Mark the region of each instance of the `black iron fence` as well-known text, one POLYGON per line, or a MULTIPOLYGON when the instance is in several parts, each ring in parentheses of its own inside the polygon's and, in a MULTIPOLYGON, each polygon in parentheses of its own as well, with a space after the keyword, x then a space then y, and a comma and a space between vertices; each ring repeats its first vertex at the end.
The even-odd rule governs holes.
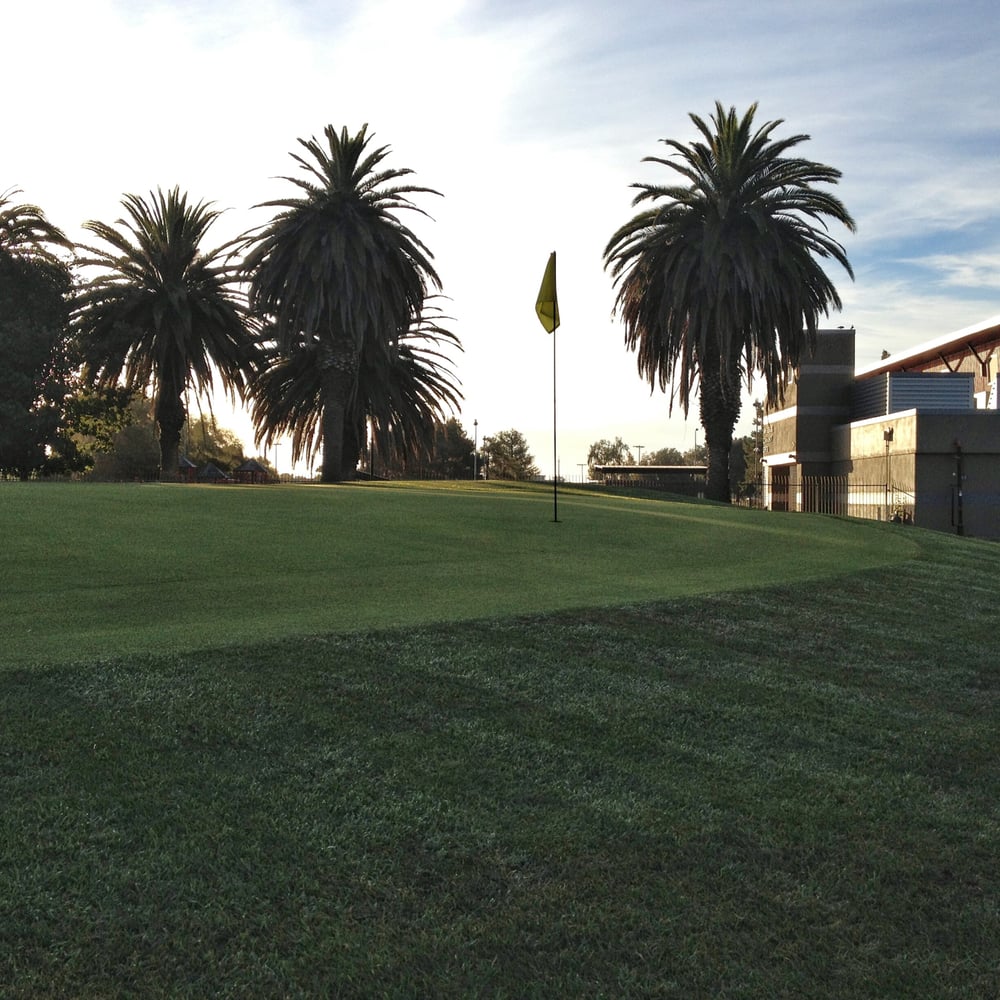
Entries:
POLYGON ((848 476, 804 476, 799 482, 792 481, 773 486, 770 506, 776 510, 822 513, 876 520, 888 520, 912 524, 915 514, 915 496, 892 483, 865 484, 849 481, 848 476))

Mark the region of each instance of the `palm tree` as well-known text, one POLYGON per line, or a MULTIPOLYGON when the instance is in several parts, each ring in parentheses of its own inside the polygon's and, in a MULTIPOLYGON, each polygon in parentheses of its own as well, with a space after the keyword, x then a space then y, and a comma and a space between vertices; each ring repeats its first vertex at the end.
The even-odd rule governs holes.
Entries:
POLYGON ((604 251, 605 267, 611 270, 617 291, 614 310, 624 319, 626 347, 636 351, 640 374, 664 392, 668 383, 687 416, 692 391, 698 387, 700 414, 710 455, 706 497, 730 500, 728 467, 733 431, 741 409, 741 380, 763 375, 770 403, 780 398, 788 371, 797 364, 803 351, 814 347, 819 315, 842 303, 820 260, 834 259, 854 278, 844 248, 827 233, 827 217, 854 231, 856 226, 841 201, 815 184, 835 184, 841 175, 832 167, 784 154, 810 137, 771 138, 781 119, 753 129, 756 103, 741 118, 718 103, 710 123, 689 115, 704 140, 687 145, 663 139, 676 158, 646 157, 680 174, 685 182, 674 186, 639 184, 633 204, 655 203, 616 231, 604 251))
POLYGON ((323 482, 339 482, 344 472, 343 444, 349 403, 356 389, 363 354, 389 356, 415 316, 420 317, 429 284, 440 290, 430 251, 394 214, 406 208, 424 214, 408 197, 416 193, 439 194, 430 188, 395 183, 413 171, 381 167, 390 147, 370 149, 366 124, 354 136, 328 125, 324 131, 326 142, 298 139, 310 157, 291 154, 307 176, 283 178, 301 189, 301 196, 266 202, 261 206, 281 209, 270 222, 247 235, 244 267, 252 310, 273 333, 280 351, 291 361, 302 350, 312 351, 320 378, 318 427, 323 449, 323 482))
POLYGON ((47 446, 54 446, 73 364, 67 329, 72 276, 66 259, 56 254, 57 247, 69 251, 73 246, 60 230, 49 222, 39 207, 14 201, 21 189, 12 188, 0 194, 0 474, 13 473, 24 479, 47 465, 47 446))
POLYGON ((161 456, 161 476, 172 479, 177 475, 181 431, 186 419, 185 394, 190 387, 201 393, 212 389, 217 375, 227 392, 242 392, 252 353, 245 302, 237 286, 238 273, 224 262, 229 246, 202 252, 202 240, 220 214, 204 201, 192 205, 176 186, 168 192, 151 192, 148 201, 130 193, 122 199, 128 217, 117 221, 118 228, 91 220, 84 227, 107 244, 106 248, 83 246, 93 256, 80 260, 81 266, 101 268, 79 294, 74 318, 89 379, 99 388, 119 384, 137 391, 152 389, 161 456))
POLYGON ((50 249, 55 246, 65 249, 72 249, 72 244, 60 230, 49 222, 40 208, 32 204, 14 204, 13 197, 24 192, 17 188, 12 188, 0 194, 0 257, 39 261, 64 269, 67 265, 50 249))
MULTIPOLYGON (((370 341, 363 346, 356 382, 345 409, 342 449, 344 469, 355 467, 366 446, 366 427, 370 421, 374 449, 385 464, 429 452, 433 446, 436 425, 458 406, 461 397, 446 348, 462 349, 457 336, 442 325, 444 319, 432 305, 401 335, 396 346, 388 354, 370 341)), ((267 446, 280 434, 292 435, 292 461, 312 460, 322 443, 323 381, 319 360, 321 348, 317 337, 303 337, 287 354, 272 341, 265 347, 265 361, 249 389, 254 399, 252 414, 260 442, 267 446)))

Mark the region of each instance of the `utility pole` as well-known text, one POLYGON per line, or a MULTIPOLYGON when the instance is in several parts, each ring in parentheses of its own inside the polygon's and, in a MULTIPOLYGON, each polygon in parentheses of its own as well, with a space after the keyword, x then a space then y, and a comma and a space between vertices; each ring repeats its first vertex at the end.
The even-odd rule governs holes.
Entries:
POLYGON ((891 480, 891 464, 890 447, 893 440, 894 432, 894 428, 889 427, 884 432, 884 436, 886 465, 885 504, 885 520, 887 521, 891 518, 890 502, 891 480))

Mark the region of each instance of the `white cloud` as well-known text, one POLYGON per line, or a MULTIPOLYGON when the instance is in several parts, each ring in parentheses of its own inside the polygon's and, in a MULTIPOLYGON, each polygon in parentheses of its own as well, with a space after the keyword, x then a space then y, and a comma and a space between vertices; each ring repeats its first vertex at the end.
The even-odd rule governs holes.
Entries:
POLYGON ((960 255, 938 254, 908 261, 937 274, 941 285, 954 288, 987 290, 995 294, 1000 285, 1000 251, 990 253, 972 253, 960 255))

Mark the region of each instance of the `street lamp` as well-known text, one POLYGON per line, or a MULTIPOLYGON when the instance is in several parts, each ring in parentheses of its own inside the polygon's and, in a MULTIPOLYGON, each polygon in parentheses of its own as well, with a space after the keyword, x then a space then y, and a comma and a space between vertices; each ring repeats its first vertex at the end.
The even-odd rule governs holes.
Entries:
POLYGON ((638 453, 638 457, 637 464, 641 466, 641 452, 644 446, 640 445, 633 446, 637 449, 638 453))
POLYGON ((890 427, 885 430, 883 435, 885 446, 886 468, 885 502, 886 520, 889 520, 891 515, 890 508, 891 475, 891 465, 890 446, 893 440, 894 432, 894 428, 890 427))
POLYGON ((473 455, 474 463, 474 481, 478 481, 478 419, 474 419, 474 451, 473 455))

